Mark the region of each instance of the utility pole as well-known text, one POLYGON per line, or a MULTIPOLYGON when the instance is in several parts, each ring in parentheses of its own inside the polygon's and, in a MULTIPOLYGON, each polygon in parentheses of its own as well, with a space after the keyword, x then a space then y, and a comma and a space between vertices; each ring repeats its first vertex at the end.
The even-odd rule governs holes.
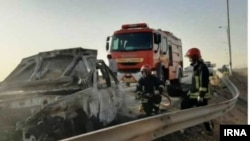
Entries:
POLYGON ((227 29, 228 42, 229 48, 229 68, 230 66, 229 70, 231 72, 229 72, 231 76, 232 74, 232 57, 231 48, 231 44, 230 29, 230 20, 229 16, 230 18, 229 11, 229 0, 227 0, 227 20, 228 24, 227 29))

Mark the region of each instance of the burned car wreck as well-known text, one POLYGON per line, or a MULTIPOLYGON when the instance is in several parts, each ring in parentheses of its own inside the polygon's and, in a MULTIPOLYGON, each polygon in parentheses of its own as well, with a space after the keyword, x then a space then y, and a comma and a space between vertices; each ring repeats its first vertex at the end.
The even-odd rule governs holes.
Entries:
POLYGON ((58 140, 80 134, 106 127, 114 124, 120 115, 127 116, 128 111, 124 102, 124 91, 118 80, 112 72, 106 65, 103 60, 97 60, 97 50, 78 48, 72 48, 70 49, 55 50, 46 52, 42 52, 30 57, 24 58, 16 68, 0 85, 0 106, 1 118, 0 127, 16 127, 11 129, 18 131, 21 135, 23 140, 42 141, 58 140))

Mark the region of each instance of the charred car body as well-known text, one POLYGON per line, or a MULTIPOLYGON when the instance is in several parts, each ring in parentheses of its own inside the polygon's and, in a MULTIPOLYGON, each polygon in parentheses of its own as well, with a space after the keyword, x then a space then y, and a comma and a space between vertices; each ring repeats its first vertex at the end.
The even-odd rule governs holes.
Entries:
POLYGON ((91 131, 108 126, 115 122, 119 114, 127 114, 127 109, 124 100, 124 92, 118 80, 106 65, 103 60, 97 60, 97 50, 78 48, 70 48, 72 49, 55 50, 46 52, 42 52, 36 55, 30 57, 24 58, 14 71, 0 84, 0 104, 1 120, 0 127, 16 127, 17 131, 21 131, 23 140, 56 140, 91 131))

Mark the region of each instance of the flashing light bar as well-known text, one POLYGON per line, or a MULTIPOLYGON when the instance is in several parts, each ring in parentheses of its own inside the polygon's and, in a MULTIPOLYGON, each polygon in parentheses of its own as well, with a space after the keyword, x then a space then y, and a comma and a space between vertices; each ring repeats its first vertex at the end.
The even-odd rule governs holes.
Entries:
POLYGON ((126 24, 122 25, 122 29, 136 28, 148 28, 147 24, 145 23, 139 23, 135 24, 126 24))

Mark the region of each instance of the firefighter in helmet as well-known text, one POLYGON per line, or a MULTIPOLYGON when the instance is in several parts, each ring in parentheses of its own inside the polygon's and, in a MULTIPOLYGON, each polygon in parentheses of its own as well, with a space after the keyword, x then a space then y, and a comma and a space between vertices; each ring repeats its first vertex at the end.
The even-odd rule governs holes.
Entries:
MULTIPOLYGON (((204 106, 208 104, 208 101, 211 97, 211 95, 209 87, 209 72, 208 68, 204 63, 201 56, 200 50, 197 48, 192 48, 188 50, 185 56, 188 57, 191 64, 190 64, 193 68, 192 84, 190 89, 185 97, 181 103, 181 109, 185 109, 190 108, 196 106, 204 106)), ((210 120, 209 122, 204 122, 205 127, 207 131, 212 131, 213 129, 213 124, 210 120)))
POLYGON ((161 100, 161 94, 163 91, 164 86, 162 84, 159 78, 154 75, 151 74, 151 66, 146 64, 142 66, 140 70, 142 75, 142 76, 139 80, 137 85, 136 94, 137 99, 140 99, 142 104, 141 107, 148 116, 149 116, 154 112, 155 114, 159 113, 159 108, 161 100))

